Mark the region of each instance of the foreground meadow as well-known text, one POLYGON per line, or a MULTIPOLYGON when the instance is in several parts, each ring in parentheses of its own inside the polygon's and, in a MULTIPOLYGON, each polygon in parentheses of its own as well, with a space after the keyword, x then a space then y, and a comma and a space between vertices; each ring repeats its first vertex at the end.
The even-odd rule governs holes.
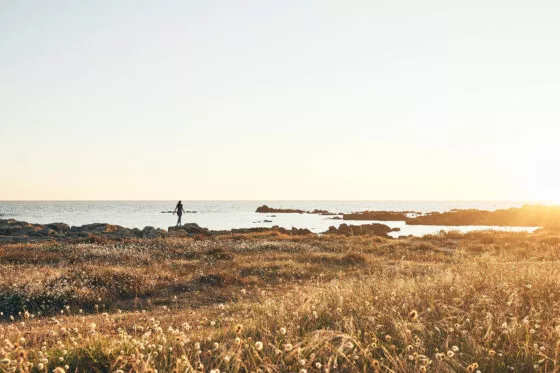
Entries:
POLYGON ((178 238, 70 243, 8 244, 0 246, 0 372, 351 372, 453 372, 560 371, 560 236, 552 232, 524 233, 479 232, 467 234, 450 233, 420 238, 343 237, 331 236, 296 238, 272 234, 206 239, 178 238))

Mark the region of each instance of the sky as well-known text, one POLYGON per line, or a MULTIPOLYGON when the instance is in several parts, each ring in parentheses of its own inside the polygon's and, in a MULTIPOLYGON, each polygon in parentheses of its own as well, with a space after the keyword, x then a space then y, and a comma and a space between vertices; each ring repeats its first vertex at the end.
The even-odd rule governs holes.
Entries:
POLYGON ((331 0, 88 1, 0 0, 0 200, 254 200, 258 199, 429 200, 535 200, 560 202, 560 47, 560 1, 475 0, 467 1, 431 0, 331 0))

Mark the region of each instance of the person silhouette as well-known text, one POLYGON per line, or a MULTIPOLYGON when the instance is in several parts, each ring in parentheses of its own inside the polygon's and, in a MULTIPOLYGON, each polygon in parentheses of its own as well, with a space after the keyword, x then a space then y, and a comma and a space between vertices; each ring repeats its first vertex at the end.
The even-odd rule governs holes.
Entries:
POLYGON ((178 202, 174 211, 173 210, 173 214, 177 213, 178 217, 178 218, 176 226, 180 226, 182 223, 181 221, 182 215, 185 211, 186 212, 183 208, 183 206, 181 201, 178 201, 178 202))

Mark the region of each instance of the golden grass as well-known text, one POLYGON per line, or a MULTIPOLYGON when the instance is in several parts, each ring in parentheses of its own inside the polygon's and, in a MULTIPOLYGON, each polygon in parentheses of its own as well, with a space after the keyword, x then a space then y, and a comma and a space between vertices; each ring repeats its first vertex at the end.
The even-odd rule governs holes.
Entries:
POLYGON ((545 232, 535 234, 496 232, 477 232, 464 235, 455 232, 418 238, 389 239, 365 237, 292 238, 284 236, 257 236, 223 237, 214 240, 166 239, 98 243, 5 245, 0 247, 0 371, 67 372, 212 372, 376 372, 451 372, 560 371, 560 236, 545 232))

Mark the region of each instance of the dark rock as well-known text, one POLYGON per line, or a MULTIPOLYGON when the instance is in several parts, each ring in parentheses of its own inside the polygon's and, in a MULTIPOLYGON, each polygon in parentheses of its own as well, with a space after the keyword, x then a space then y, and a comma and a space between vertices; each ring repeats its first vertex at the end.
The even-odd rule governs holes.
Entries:
POLYGON ((232 229, 231 232, 233 234, 245 234, 256 233, 271 232, 284 234, 293 236, 297 236, 316 235, 308 229, 299 229, 294 227, 289 230, 285 228, 276 225, 270 228, 262 227, 248 228, 232 229))
POLYGON ((48 224, 45 224, 44 226, 57 232, 58 233, 68 233, 70 230, 70 228, 68 224, 62 223, 52 223, 48 224))
POLYGON ((325 210, 320 210, 316 209, 312 211, 306 211, 298 209, 281 209, 268 207, 267 205, 259 206, 256 210, 257 213, 297 213, 302 214, 306 213, 309 214, 332 215, 338 215, 325 210))
POLYGON ((338 215, 337 213, 333 213, 326 210, 322 210, 316 209, 307 213, 313 214, 326 215, 338 215))
POLYGON ((141 237, 144 238, 154 238, 163 237, 166 235, 166 231, 162 229, 156 228, 150 226, 146 226, 140 233, 141 237))
POLYGON ((105 223, 91 223, 93 224, 88 224, 80 226, 72 226, 70 229, 71 232, 82 233, 80 232, 93 234, 98 233, 112 233, 116 232, 120 229, 127 229, 122 227, 105 223))
POLYGON ((364 211, 347 214, 343 214, 343 220, 363 220, 386 221, 404 221, 408 218, 407 214, 410 212, 402 212, 380 211, 364 211))
POLYGON ((209 229, 201 227, 195 223, 188 223, 181 226, 168 227, 168 234, 171 235, 195 235, 193 234, 209 236, 213 234, 209 229))
POLYGON ((372 236, 384 236, 388 237, 388 233, 399 230, 398 228, 393 229, 386 225, 382 224, 375 224, 368 224, 356 226, 344 224, 342 224, 337 228, 333 226, 329 227, 328 231, 324 232, 326 234, 333 234, 349 236, 359 236, 363 235, 372 236))
POLYGON ((265 205, 258 207, 256 210, 257 213, 304 213, 304 211, 303 210, 291 209, 278 209, 269 207, 266 205, 265 205))

